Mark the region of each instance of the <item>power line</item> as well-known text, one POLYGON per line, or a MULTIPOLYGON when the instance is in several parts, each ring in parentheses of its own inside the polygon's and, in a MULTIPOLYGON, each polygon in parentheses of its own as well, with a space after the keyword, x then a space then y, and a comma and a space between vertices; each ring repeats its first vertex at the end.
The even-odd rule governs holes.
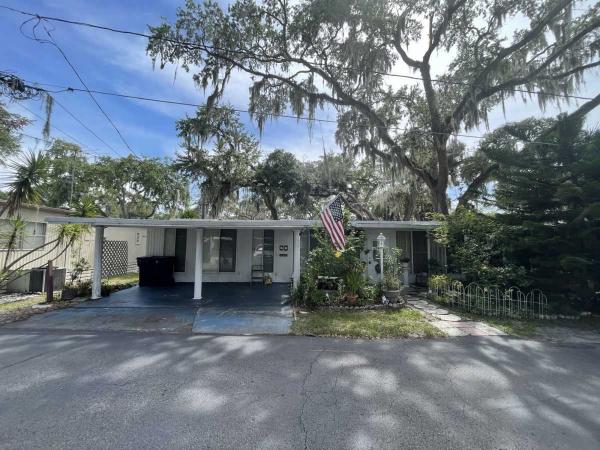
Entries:
POLYGON ((47 42, 53 45, 58 51, 79 80, 94 103, 117 133, 122 141, 132 154, 139 159, 139 157, 129 144, 117 126, 96 99, 90 90, 80 74, 61 47, 58 44, 49 31, 44 25, 44 29, 50 40, 42 40, 35 38, 38 42, 43 43, 47 42))
MULTIPOLYGON (((153 36, 145 33, 94 24, 87 22, 67 19, 58 17, 46 16, 21 10, 0 4, 0 8, 41 20, 46 20, 101 30, 115 33, 152 39, 153 36)), ((227 49, 205 44, 199 44, 177 39, 161 38, 160 40, 180 45, 186 45, 188 48, 206 51, 213 51, 238 54, 243 56, 254 57, 261 57, 258 54, 241 50, 227 49)), ((537 91, 525 89, 511 88, 502 91, 515 92, 536 95, 584 100, 590 100, 593 98, 587 97, 553 92, 537 91)), ((377 75, 402 78, 414 80, 423 81, 423 77, 380 71, 373 71, 372 73, 377 75)), ((344 66, 328 65, 310 61, 310 64, 317 67, 325 67, 354 72, 360 72, 362 69, 344 66)), ((460 85, 474 87, 471 83, 457 80, 433 78, 432 82, 443 84, 460 85)))
MULTIPOLYGON (((85 145, 79 140, 70 134, 66 132, 57 126, 51 123, 50 127, 55 129, 59 132, 63 134, 73 141, 80 145, 82 149, 85 145)), ((45 120, 44 118, 20 102, 15 104, 19 106, 35 116, 41 120, 45 120)), ((45 141, 48 143, 52 143, 53 141, 46 139, 39 138, 27 135, 23 133, 18 133, 25 136, 39 140, 45 141)), ((99 155, 90 151, 90 155, 91 154, 95 156, 99 156, 99 155)))
POLYGON ((53 95, 53 101, 57 103, 63 110, 83 127, 90 133, 111 150, 116 156, 120 157, 120 156, 113 147, 104 140, 99 136, 89 127, 83 122, 60 102, 53 95))
MULTIPOLYGON (((167 99, 162 99, 151 97, 132 95, 122 93, 96 90, 91 90, 94 94, 119 97, 136 100, 183 106, 202 108, 209 108, 205 105, 197 103, 184 102, 167 99)), ((409 132, 425 134, 441 135, 477 139, 485 139, 486 136, 446 132, 437 132, 406 127, 388 126, 366 125, 356 124, 355 127, 384 129, 409 132)), ((267 113, 265 116, 306 121, 311 122, 337 124, 341 121, 330 119, 314 118, 287 114, 271 113, 267 113)), ((77 88, 67 87, 52 84, 52 86, 64 88, 60 92, 86 92, 85 90, 77 88)), ((238 108, 231 108, 233 111, 250 115, 251 111, 238 108)), ((530 143, 535 144, 554 145, 553 143, 531 141, 530 143)), ((31 80, 26 82, 41 85, 50 85, 43 83, 38 83, 31 80)), ((224 109, 227 107, 212 106, 213 109, 224 109)))
MULTIPOLYGON (((52 138, 48 139, 37 136, 35 136, 22 132, 21 132, 16 133, 20 136, 22 136, 51 145, 56 141, 56 138, 52 138)), ((89 150, 85 150, 81 147, 81 152, 86 155, 98 158, 102 156, 89 150)))

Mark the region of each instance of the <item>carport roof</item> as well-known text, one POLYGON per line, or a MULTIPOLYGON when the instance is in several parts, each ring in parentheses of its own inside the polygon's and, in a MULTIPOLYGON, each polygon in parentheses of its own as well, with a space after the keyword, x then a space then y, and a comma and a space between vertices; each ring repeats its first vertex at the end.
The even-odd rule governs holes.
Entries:
MULTIPOLYGON (((169 228, 173 227, 184 228, 190 228, 221 229, 225 228, 236 229, 302 229, 322 224, 317 220, 226 220, 204 219, 136 219, 108 218, 55 217, 47 217, 46 222, 52 224, 86 224, 94 226, 118 227, 153 228, 169 228)), ((428 230, 436 227, 440 223, 432 221, 352 221, 351 225, 357 228, 428 230)))

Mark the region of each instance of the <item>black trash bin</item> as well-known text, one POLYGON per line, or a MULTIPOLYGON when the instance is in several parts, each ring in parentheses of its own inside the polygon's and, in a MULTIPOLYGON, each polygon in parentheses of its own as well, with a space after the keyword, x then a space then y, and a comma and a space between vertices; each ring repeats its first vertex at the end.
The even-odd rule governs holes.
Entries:
POLYGON ((175 284, 174 275, 175 257, 169 256, 150 256, 146 257, 137 257, 137 264, 139 268, 139 286, 171 286, 175 284))

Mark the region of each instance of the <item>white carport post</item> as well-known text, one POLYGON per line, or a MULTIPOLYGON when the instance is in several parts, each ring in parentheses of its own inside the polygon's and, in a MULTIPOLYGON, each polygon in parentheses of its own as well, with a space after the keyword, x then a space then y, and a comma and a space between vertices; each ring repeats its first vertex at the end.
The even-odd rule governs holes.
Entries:
POLYGON ((102 268, 103 252, 104 230, 105 226, 95 226, 94 256, 92 278, 92 292, 91 299, 101 299, 101 288, 102 268))
POLYGON ((202 280, 203 258, 203 237, 204 233, 202 228, 198 228, 196 231, 196 239, 195 260, 194 291, 194 295, 193 299, 198 300, 202 299, 202 280))
POLYGON ((300 267, 301 263, 300 252, 301 241, 300 236, 300 230, 296 229, 293 232, 293 285, 295 289, 298 286, 300 281, 300 267))

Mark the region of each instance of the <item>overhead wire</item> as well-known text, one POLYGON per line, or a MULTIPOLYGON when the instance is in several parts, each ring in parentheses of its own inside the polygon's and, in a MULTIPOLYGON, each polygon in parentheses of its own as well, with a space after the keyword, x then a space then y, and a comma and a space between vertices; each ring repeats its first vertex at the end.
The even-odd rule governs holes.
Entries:
POLYGON ((115 123, 105 110, 100 104, 92 93, 81 75, 64 51, 52 35, 49 29, 42 23, 42 25, 49 39, 44 39, 38 38, 35 34, 35 28, 33 34, 33 39, 43 44, 46 43, 50 44, 55 47, 79 81, 96 106, 112 127, 116 132, 131 154, 139 158, 139 157, 129 144, 115 123))
MULTIPOLYGON (((131 99, 136 100, 183 106, 199 108, 209 108, 205 104, 186 102, 145 96, 133 95, 116 92, 93 90, 91 91, 97 94, 131 99)), ((372 129, 384 129, 408 132, 419 134, 446 135, 456 137, 476 139, 485 139, 487 136, 476 135, 463 133, 445 132, 438 132, 408 127, 386 126, 355 124, 354 127, 372 129)), ((265 116, 271 117, 291 119, 299 121, 304 121, 321 123, 340 124, 339 120, 299 116, 289 114, 273 113, 265 113, 265 116)), ((52 84, 48 84, 25 80, 29 83, 40 86, 49 85, 56 87, 62 87, 61 92, 86 92, 82 89, 52 84)), ((235 112, 239 113, 252 114, 249 110, 238 108, 230 108, 235 112)), ((531 141, 531 143, 554 145, 552 143, 531 141)), ((213 109, 223 109, 230 107, 218 106, 212 106, 213 109)))
MULTIPOLYGON (((150 34, 108 26, 105 26, 83 21, 66 19, 61 17, 48 16, 22 10, 4 5, 0 5, 0 8, 41 20, 45 20, 85 27, 126 35, 141 37, 148 39, 157 39, 150 34)), ((205 51, 214 51, 226 53, 231 53, 249 57, 257 57, 261 56, 256 53, 243 50, 229 49, 206 44, 200 44, 179 39, 173 39, 163 37, 159 40, 180 45, 185 45, 189 48, 205 51)), ((515 88, 507 88, 502 90, 528 94, 584 100, 591 100, 591 97, 580 96, 568 94, 515 88)), ((373 74, 377 75, 402 78, 414 80, 425 81, 422 77, 383 71, 372 71, 373 74)), ((318 67, 327 67, 339 70, 358 72, 364 71, 364 69, 337 65, 327 65, 317 62, 309 61, 310 65, 318 67)), ((443 78, 432 78, 431 82, 443 84, 460 85, 471 87, 478 87, 464 81, 443 78)))

